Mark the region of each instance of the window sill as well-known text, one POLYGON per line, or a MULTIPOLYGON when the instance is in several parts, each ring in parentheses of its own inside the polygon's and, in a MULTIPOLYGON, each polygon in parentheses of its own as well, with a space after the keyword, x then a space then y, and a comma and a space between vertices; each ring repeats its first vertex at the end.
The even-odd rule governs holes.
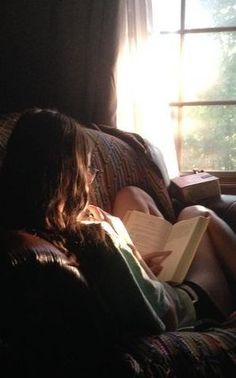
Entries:
MULTIPOLYGON (((219 177, 220 181, 220 185, 222 194, 229 194, 236 195, 236 171, 206 171, 209 173, 217 177, 219 177)), ((182 172, 181 175, 193 173, 190 171, 186 172, 182 172)))

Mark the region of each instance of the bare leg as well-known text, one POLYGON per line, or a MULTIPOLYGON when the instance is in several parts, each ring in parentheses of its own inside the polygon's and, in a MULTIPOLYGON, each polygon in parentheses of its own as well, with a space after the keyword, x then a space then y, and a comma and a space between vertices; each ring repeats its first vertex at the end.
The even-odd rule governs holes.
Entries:
POLYGON ((231 291, 228 278, 226 275, 227 270, 235 282, 236 278, 235 262, 236 244, 236 240, 235 235, 224 221, 223 221, 213 212, 201 206, 192 206, 183 210, 179 216, 179 220, 193 217, 198 215, 209 216, 210 219, 207 231, 203 238, 186 278, 186 279, 196 283, 204 289, 222 312, 227 315, 235 309, 235 305, 231 291))
POLYGON ((123 220, 126 211, 131 210, 136 210, 158 216, 162 216, 161 212, 158 209, 155 203, 151 197, 147 193, 141 189, 137 187, 131 186, 127 186, 120 190, 117 195, 114 202, 112 214, 123 220))
MULTIPOLYGON (((227 315, 235 309, 235 305, 228 279, 230 277, 236 283, 236 236, 229 226, 212 211, 202 206, 191 206, 184 209, 179 216, 179 220, 190 218, 200 215, 209 217, 210 219, 208 228, 199 247, 190 269, 187 275, 186 279, 196 283, 204 289, 223 313, 227 315)), ((122 219, 128 209, 135 209, 146 213, 150 213, 158 216, 162 215, 149 195, 139 188, 130 186, 122 189, 118 194, 114 203, 113 214, 122 219)))
POLYGON ((196 206, 191 206, 186 208, 180 213, 179 220, 189 218, 200 215, 209 217, 209 224, 207 230, 207 234, 215 254, 218 258, 228 276, 235 281, 236 279, 236 235, 230 227, 220 218, 211 210, 206 208, 203 206, 198 205, 196 206))

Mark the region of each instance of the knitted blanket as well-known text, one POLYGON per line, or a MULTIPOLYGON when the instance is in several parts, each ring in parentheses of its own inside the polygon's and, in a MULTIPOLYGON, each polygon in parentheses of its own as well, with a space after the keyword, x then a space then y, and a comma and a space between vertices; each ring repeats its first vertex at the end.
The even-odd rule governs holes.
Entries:
POLYGON ((200 332, 194 331, 168 332, 156 337, 152 337, 135 339, 130 339, 118 350, 122 355, 122 362, 116 364, 116 372, 113 376, 148 378, 166 377, 171 378, 183 378, 187 377, 196 378, 216 378, 230 378, 236 377, 236 312, 220 327, 212 327, 200 332), (123 367, 119 372, 118 367, 123 367))

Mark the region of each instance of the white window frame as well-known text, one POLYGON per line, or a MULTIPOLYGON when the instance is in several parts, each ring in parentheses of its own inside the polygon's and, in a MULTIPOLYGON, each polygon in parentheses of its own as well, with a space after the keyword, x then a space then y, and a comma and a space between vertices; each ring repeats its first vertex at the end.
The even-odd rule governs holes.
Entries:
MULTIPOLYGON (((200 34, 207 33, 234 32, 236 33, 236 26, 224 27, 197 28, 185 29, 185 16, 186 0, 181 0, 180 4, 181 8, 180 19, 180 29, 176 31, 162 30, 159 32, 162 34, 179 34, 180 38, 180 54, 179 58, 181 63, 181 58, 182 54, 185 35, 191 34, 202 33, 200 34)), ((177 126, 179 138, 176 146, 177 152, 177 156, 180 157, 182 148, 181 135, 181 114, 183 107, 192 106, 226 106, 224 105, 236 106, 236 100, 202 101, 182 101, 181 85, 180 85, 178 96, 178 101, 174 102, 170 102, 169 105, 172 108, 178 109, 178 117, 177 122, 178 126, 177 126)), ((236 194, 236 171, 215 171, 211 173, 219 177, 221 182, 222 192, 236 194)), ((181 172, 182 175, 188 172, 181 172)), ((205 167, 200 167, 203 169, 205 167)))

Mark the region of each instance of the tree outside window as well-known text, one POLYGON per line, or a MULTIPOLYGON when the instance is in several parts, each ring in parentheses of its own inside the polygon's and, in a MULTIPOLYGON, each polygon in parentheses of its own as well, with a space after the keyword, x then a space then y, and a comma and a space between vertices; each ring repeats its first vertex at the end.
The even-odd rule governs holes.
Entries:
POLYGON ((194 169, 202 169, 210 171, 236 171, 236 165, 236 34, 236 0, 161 0, 159 4, 158 21, 161 29, 162 47, 161 55, 164 63, 166 90, 172 111, 172 116, 176 125, 176 139, 180 171, 188 171, 194 169), (174 13, 171 17, 167 16, 175 3, 174 13))

